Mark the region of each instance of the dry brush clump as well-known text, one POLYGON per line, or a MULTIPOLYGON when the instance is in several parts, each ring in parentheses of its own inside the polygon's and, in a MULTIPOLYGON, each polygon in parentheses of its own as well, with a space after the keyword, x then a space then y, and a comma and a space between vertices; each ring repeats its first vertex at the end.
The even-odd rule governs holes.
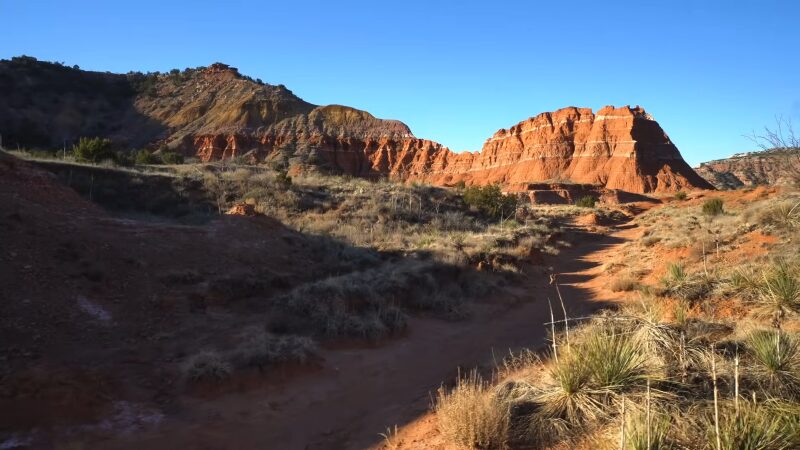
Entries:
POLYGON ((491 281, 484 280, 482 275, 432 261, 407 261, 387 262, 375 268, 332 277, 302 285, 276 298, 270 327, 276 331, 310 334, 325 338, 338 337, 357 337, 371 339, 380 338, 405 330, 408 312, 430 312, 440 317, 457 318, 465 315, 464 304, 467 299, 482 294, 491 281))
POLYGON ((205 350, 187 357, 180 366, 183 379, 188 382, 223 382, 233 376, 237 370, 256 369, 262 372, 272 367, 284 364, 311 364, 317 359, 319 350, 314 341, 310 337, 294 335, 278 335, 267 332, 263 327, 247 327, 236 337, 237 343, 233 346, 223 351, 219 350, 205 350))

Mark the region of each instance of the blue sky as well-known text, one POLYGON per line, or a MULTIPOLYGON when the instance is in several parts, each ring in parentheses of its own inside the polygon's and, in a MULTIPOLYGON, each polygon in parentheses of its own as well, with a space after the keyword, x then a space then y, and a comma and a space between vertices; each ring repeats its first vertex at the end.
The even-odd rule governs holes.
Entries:
POLYGON ((307 101, 318 104, 339 103, 367 110, 379 117, 403 120, 417 136, 436 140, 456 150, 477 150, 498 128, 505 128, 537 113, 567 106, 601 107, 605 105, 639 104, 653 114, 691 164, 754 148, 742 135, 772 122, 778 113, 800 121, 800 35, 796 23, 800 16, 800 2, 794 1, 548 1, 362 1, 178 1, 0 0, 0 59, 23 54, 89 69, 116 72, 165 70, 225 62, 239 68, 241 72, 273 84, 284 84, 307 101))

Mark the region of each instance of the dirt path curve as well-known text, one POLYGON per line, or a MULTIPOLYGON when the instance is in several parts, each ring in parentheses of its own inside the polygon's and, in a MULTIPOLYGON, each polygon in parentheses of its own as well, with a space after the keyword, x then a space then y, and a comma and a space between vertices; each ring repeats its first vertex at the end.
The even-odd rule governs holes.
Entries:
MULTIPOLYGON (((548 296, 557 302, 555 290, 548 282, 546 275, 534 275, 526 286, 531 297, 526 303, 492 314, 476 313, 473 319, 454 323, 428 319, 412 319, 408 336, 394 340, 379 347, 336 350, 325 352, 325 369, 272 386, 225 395, 212 399, 190 399, 184 402, 180 413, 162 423, 158 429, 101 442, 103 448, 148 449, 186 448, 209 449, 326 449, 364 450, 380 442, 379 433, 394 425, 403 426, 426 412, 430 404, 430 396, 443 381, 455 379, 458 368, 491 367, 494 355, 501 356, 511 349, 542 345, 545 335, 544 322, 549 321, 548 296)), ((603 306, 612 296, 604 287, 607 281, 602 278, 602 265, 618 247, 639 230, 623 225, 605 234, 591 233, 581 226, 570 229, 573 245, 545 262, 560 274, 561 291, 571 317, 582 315, 603 306)))

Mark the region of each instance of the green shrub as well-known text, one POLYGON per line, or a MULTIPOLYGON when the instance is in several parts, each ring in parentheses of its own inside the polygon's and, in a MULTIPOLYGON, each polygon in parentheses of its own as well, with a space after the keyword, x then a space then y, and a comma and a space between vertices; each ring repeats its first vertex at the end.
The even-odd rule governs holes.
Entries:
POLYGON ((715 216, 720 215, 724 213, 724 204, 722 199, 717 198, 713 198, 708 200, 703 203, 702 209, 703 213, 708 216, 715 216))
POLYGON ((184 164, 184 157, 181 153, 167 151, 165 152, 161 151, 160 156, 161 162, 172 165, 177 164, 184 164))
POLYGON ((484 214, 493 218, 501 219, 511 217, 516 210, 518 199, 515 195, 504 195, 499 184, 493 184, 484 186, 474 186, 466 187, 463 191, 463 198, 466 204, 479 210, 484 214))
POLYGON ((90 138, 83 137, 79 139, 79 142, 73 148, 73 154, 77 160, 95 163, 105 160, 115 160, 116 156, 112 149, 112 141, 98 137, 90 138))
POLYGON ((576 201, 575 204, 576 206, 590 208, 594 208, 597 201, 596 197, 590 196, 584 196, 576 201))
POLYGON ((681 201, 683 201, 687 199, 687 194, 683 191, 678 191, 675 195, 675 199, 681 201))
POLYGON ((142 149, 135 153, 134 160, 136 164, 145 165, 149 165, 158 164, 162 161, 156 155, 146 149, 142 149))

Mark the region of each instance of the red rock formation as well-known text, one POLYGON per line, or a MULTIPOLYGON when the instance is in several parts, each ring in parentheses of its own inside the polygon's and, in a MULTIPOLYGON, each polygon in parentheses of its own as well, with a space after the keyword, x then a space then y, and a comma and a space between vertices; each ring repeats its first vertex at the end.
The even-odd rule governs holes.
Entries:
POLYGON ((419 180, 446 186, 462 181, 468 184, 501 183, 507 187, 525 183, 565 180, 639 193, 710 187, 684 161, 661 127, 639 107, 606 107, 594 114, 590 109, 570 107, 530 118, 489 138, 480 152, 453 153, 438 143, 414 137, 405 123, 378 119, 364 111, 338 105, 318 106, 304 101, 282 85, 268 85, 241 75, 237 69, 218 63, 209 67, 162 74, 109 74, 83 71, 36 61, 0 61, 0 128, 8 144, 60 149, 65 139, 73 141, 82 136, 107 136, 121 148, 158 148, 163 145, 207 161, 240 157, 252 162, 293 160, 309 167, 321 164, 361 178, 387 176, 402 180, 419 180), (57 93, 44 109, 41 102, 28 102, 44 91, 57 93))
POLYGON ((256 139, 239 134, 200 136, 193 141, 198 154, 204 161, 240 156, 243 145, 266 157, 277 149, 288 145, 317 147, 328 164, 351 175, 363 177, 387 176, 402 180, 417 180, 439 185, 501 183, 509 190, 512 186, 533 182, 567 180, 637 193, 666 192, 695 188, 712 189, 711 185, 695 173, 685 162, 677 149, 657 123, 640 107, 602 108, 596 115, 588 108, 565 108, 552 113, 544 113, 497 132, 484 145, 480 152, 455 153, 438 143, 413 137, 407 127, 397 122, 381 121, 363 112, 337 106, 335 111, 324 111, 334 107, 318 107, 308 117, 323 115, 322 122, 327 130, 319 126, 320 120, 307 120, 305 129, 303 121, 293 120, 270 130, 256 139))

